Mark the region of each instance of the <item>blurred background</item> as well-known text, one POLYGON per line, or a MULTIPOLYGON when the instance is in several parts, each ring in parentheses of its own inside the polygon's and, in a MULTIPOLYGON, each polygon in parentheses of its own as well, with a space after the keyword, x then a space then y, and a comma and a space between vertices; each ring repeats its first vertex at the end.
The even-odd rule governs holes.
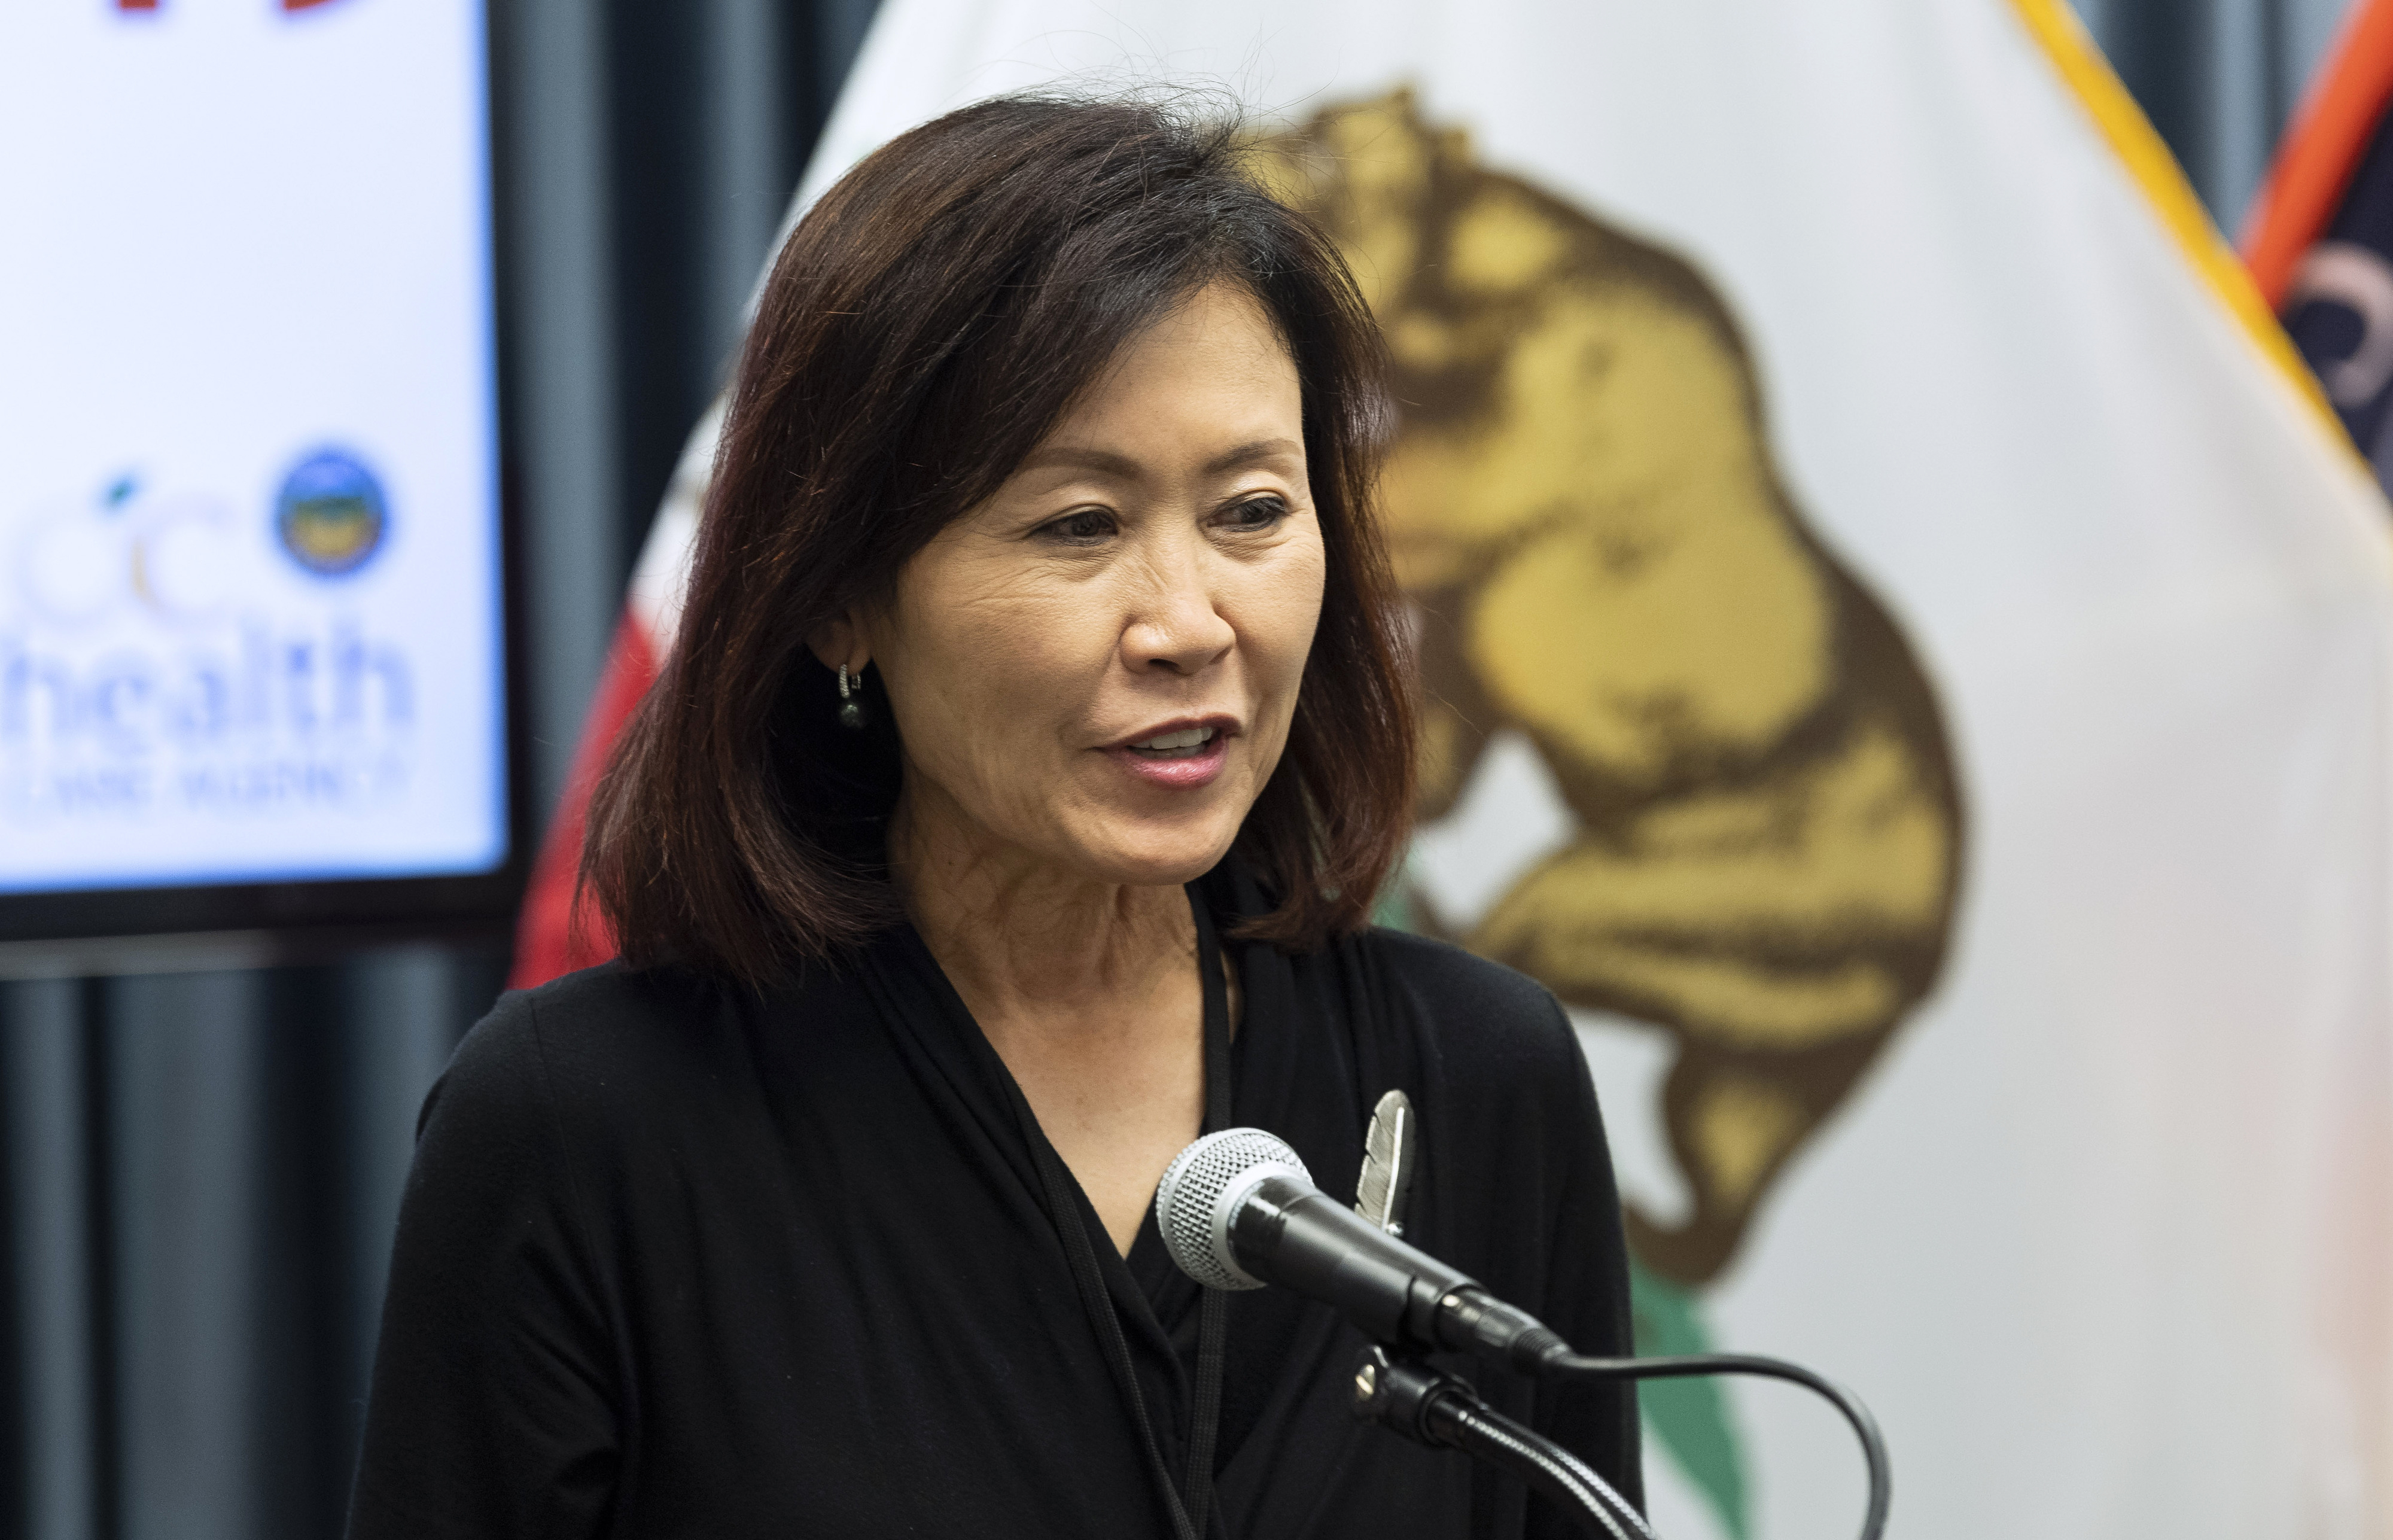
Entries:
MULTIPOLYGON (((262 1540, 338 1533, 357 1438, 389 1238, 420 1101, 462 1033, 488 1008, 511 969, 507 929, 464 915, 442 934, 349 938, 296 952, 267 924, 229 938, 7 942, 0 980, 0 1533, 45 1540, 262 1540)), ((503 491, 514 523, 523 838, 534 839, 558 801, 640 548, 690 428, 720 387, 761 263, 873 18, 873 0, 492 0, 489 27, 503 491)), ((2084 21, 2219 226, 2237 229, 2344 14, 2341 0, 2079 0, 2084 21)), ((72 163, 72 145, 19 139, 0 155, 72 163)))

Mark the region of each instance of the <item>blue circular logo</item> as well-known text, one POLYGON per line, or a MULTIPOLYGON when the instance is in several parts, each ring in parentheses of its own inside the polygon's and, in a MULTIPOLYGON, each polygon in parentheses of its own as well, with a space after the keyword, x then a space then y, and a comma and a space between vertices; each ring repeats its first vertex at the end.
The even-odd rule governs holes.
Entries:
POLYGON ((286 476, 277 501, 276 526, 282 547, 307 571, 326 578, 353 574, 378 552, 387 529, 387 511, 380 483, 360 460, 344 450, 327 448, 309 454, 286 476))

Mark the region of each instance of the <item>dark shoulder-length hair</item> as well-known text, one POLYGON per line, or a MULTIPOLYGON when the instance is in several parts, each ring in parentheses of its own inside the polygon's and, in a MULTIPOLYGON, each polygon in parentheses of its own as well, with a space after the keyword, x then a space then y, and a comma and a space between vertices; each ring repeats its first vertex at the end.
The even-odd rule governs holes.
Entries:
POLYGON ((1406 836, 1414 773, 1413 685, 1398 596, 1372 511, 1372 486, 1387 422, 1380 336, 1348 269, 1324 232, 1272 198, 1249 173, 1235 123, 1152 102, 1015 96, 962 109, 896 137, 844 176, 801 221, 776 260, 744 349, 698 536, 678 635, 659 678, 623 732, 592 802, 581 872, 631 962, 675 961, 753 985, 854 946, 903 916, 885 866, 883 829, 900 788, 901 752, 876 671, 868 671, 864 731, 839 725, 833 676, 806 647, 809 632, 855 605, 886 598, 902 567, 946 525, 996 491, 1127 341, 1206 284, 1228 281, 1252 293, 1275 322, 1300 373, 1306 453, 1327 560, 1324 600, 1284 756, 1245 820, 1235 847, 1275 907, 1245 922, 1240 934, 1300 951, 1362 924, 1406 836))

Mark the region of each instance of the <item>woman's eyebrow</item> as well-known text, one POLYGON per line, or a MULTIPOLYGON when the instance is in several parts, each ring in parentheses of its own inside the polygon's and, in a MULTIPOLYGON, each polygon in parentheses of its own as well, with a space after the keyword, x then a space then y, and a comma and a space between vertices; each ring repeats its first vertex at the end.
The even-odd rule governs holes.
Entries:
MULTIPOLYGON (((1129 456, 1092 447, 1055 445, 1036 450, 1020 464, 1023 471, 1058 468, 1085 469, 1129 481, 1141 478, 1144 470, 1138 462, 1129 456)), ((1210 459, 1201 468, 1206 475, 1219 475, 1301 452, 1301 447, 1295 439, 1280 437, 1249 441, 1210 459)))
POLYGON ((1217 475, 1249 467, 1257 463, 1301 453, 1301 445, 1286 437, 1250 441, 1225 452, 1208 462, 1204 468, 1208 475, 1217 475))
POLYGON ((1025 471, 1055 468, 1085 469, 1122 479, 1137 479, 1142 473, 1138 463, 1127 456, 1097 449, 1068 446, 1049 446, 1035 450, 1023 461, 1020 469, 1025 471))

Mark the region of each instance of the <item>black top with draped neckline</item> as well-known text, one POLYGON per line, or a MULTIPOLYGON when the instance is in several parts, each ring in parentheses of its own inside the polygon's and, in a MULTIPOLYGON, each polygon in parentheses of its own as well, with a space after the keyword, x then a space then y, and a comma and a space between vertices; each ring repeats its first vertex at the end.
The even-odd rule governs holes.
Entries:
MULTIPOLYGON (((896 929, 852 961, 761 997, 674 970, 602 966, 503 999, 467 1038, 426 1104, 398 1236, 349 1530, 354 1536, 1170 1536, 1173 1520, 1158 1481, 1184 1472, 1193 1421, 1201 1291, 1170 1264, 1150 1213, 1125 1258, 1074 1186, 1167 1478, 1159 1476, 1079 1292, 1011 1077, 913 931, 896 929)), ((1422 1157, 1406 1234, 1598 1354, 1628 1349, 1626 1261, 1602 1128, 1574 1035, 1550 994, 1519 974, 1436 942, 1375 930, 1301 957, 1225 941, 1244 998, 1231 1064, 1231 1117, 1288 1138, 1327 1192, 1352 1202, 1369 1110, 1386 1089, 1406 1089, 1419 1116, 1422 1157)), ((1360 1337, 1327 1310, 1270 1289, 1231 1299, 1210 1534, 1233 1540, 1373 1534, 1500 1538, 1575 1533, 1510 1481, 1351 1420, 1346 1397, 1360 1337)), ((1457 1362, 1492 1403, 1562 1438, 1634 1499, 1640 1492, 1635 1403, 1625 1386, 1536 1389, 1492 1366, 1457 1362)), ((1227 866, 1191 889, 1220 927, 1264 906, 1250 881, 1227 866)))

